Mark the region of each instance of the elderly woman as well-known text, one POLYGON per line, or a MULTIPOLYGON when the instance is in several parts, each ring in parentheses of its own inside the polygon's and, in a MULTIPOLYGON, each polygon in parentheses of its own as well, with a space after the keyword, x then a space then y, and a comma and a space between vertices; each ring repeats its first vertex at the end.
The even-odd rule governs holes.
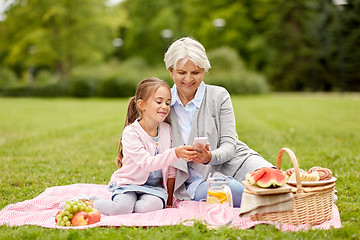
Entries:
POLYGON ((204 73, 209 70, 210 64, 203 46, 192 38, 186 37, 173 42, 165 54, 164 61, 175 84, 172 88, 171 112, 169 116, 169 120, 172 126, 172 146, 191 145, 195 137, 207 137, 209 142, 205 147, 201 147, 197 157, 190 162, 181 159, 172 165, 177 169, 174 192, 175 196, 181 200, 198 200, 206 198, 207 192, 207 184, 206 179, 209 174, 215 171, 220 172, 230 177, 230 187, 233 197, 234 206, 239 208, 244 187, 239 181, 244 180, 246 173, 253 171, 261 167, 274 167, 270 163, 238 139, 234 114, 229 93, 223 87, 208 85, 203 82, 204 73))

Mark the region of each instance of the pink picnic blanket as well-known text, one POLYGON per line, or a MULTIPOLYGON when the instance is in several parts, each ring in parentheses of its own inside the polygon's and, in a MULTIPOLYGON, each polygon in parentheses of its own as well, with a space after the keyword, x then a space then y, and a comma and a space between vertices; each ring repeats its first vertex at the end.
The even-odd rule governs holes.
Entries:
MULTIPOLYGON (((182 224, 186 225, 195 219, 200 219, 200 214, 199 203, 194 201, 176 201, 174 207, 152 212, 141 214, 137 213, 113 216, 108 216, 102 215, 101 221, 95 224, 85 226, 73 227, 62 227, 55 224, 55 216, 58 211, 58 205, 66 200, 73 198, 81 194, 88 195, 96 195, 102 198, 106 199, 110 198, 110 193, 107 189, 107 185, 85 184, 72 184, 74 185, 58 186, 48 188, 38 196, 33 199, 8 205, 0 211, 0 225, 16 226, 25 225, 35 225, 50 228, 74 228, 81 229, 102 226, 160 226, 182 224)), ((320 229, 341 228, 341 224, 339 212, 334 204, 332 218, 328 221, 316 226, 304 225, 297 226, 264 221, 251 221, 250 218, 239 218, 239 208, 234 208, 234 218, 232 227, 242 229, 246 229, 251 228, 258 224, 273 224, 278 229, 282 231, 293 231, 315 229, 320 229)))

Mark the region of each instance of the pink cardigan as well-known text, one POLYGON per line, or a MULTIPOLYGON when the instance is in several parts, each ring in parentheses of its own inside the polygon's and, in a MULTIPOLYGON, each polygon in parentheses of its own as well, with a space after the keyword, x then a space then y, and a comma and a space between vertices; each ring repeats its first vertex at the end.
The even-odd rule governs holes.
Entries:
POLYGON ((175 153, 175 148, 171 148, 171 127, 169 124, 162 122, 159 125, 159 131, 158 154, 154 156, 156 147, 156 143, 146 132, 141 126, 137 120, 133 123, 125 127, 122 134, 122 142, 124 158, 122 160, 122 167, 114 172, 108 185, 115 183, 118 185, 134 184, 135 185, 143 185, 147 180, 150 172, 157 170, 162 169, 164 187, 166 190, 166 183, 168 178, 174 178, 176 174, 176 168, 169 166, 179 159, 175 153))

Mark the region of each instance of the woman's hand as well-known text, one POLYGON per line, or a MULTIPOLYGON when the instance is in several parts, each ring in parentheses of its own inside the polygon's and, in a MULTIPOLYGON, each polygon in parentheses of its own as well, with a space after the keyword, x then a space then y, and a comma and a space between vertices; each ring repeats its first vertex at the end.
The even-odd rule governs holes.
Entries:
POLYGON ((194 159, 197 155, 197 153, 194 147, 192 146, 179 146, 175 148, 175 152, 177 157, 180 158, 184 159, 186 161, 190 161, 194 159))
POLYGON ((196 155, 193 161, 197 163, 201 163, 206 164, 210 162, 212 158, 212 156, 211 152, 209 148, 210 144, 209 143, 204 147, 203 145, 199 144, 197 144, 197 148, 198 150, 196 155))

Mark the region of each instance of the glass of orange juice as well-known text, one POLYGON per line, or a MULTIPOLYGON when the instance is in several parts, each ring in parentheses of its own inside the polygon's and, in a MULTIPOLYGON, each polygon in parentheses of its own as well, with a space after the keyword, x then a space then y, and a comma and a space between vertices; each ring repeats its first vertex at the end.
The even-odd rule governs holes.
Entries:
POLYGON ((223 203, 227 202, 231 207, 233 206, 232 197, 231 191, 229 185, 229 179, 224 175, 220 173, 216 172, 212 175, 213 176, 208 178, 207 200, 205 200, 209 203, 214 203, 216 202, 223 203))

